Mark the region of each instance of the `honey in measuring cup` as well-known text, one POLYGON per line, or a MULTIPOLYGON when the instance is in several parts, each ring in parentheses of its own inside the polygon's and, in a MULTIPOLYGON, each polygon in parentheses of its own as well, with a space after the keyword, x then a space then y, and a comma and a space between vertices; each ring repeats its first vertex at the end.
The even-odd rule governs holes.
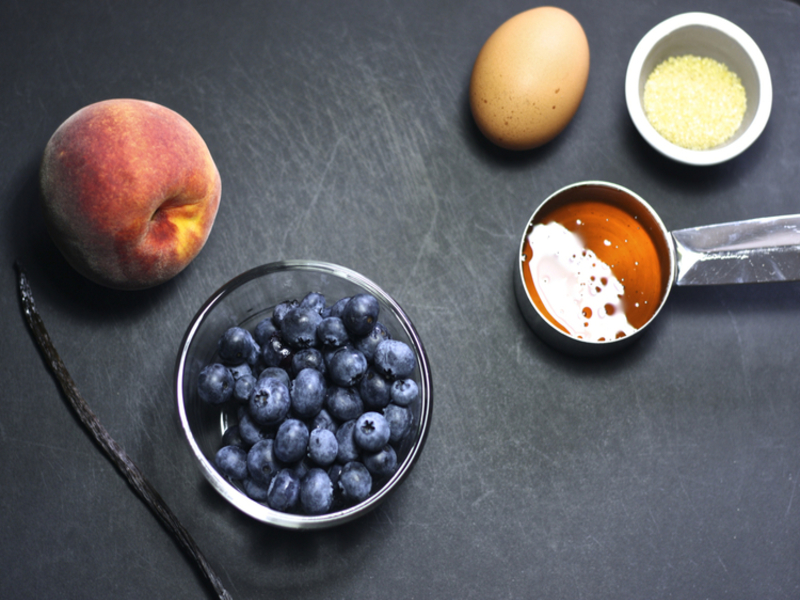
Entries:
POLYGON ((529 295, 540 314, 552 325, 573 337, 590 342, 612 341, 630 335, 648 323, 658 311, 667 294, 671 279, 669 271, 671 264, 662 224, 638 200, 618 189, 609 187, 578 186, 555 195, 537 210, 527 230, 522 249, 523 277, 529 295))

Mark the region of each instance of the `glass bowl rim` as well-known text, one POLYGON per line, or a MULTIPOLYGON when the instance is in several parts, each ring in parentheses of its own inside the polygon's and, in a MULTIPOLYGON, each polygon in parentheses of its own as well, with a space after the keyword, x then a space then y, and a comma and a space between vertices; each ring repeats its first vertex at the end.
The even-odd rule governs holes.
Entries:
POLYGON ((174 373, 174 385, 181 428, 206 479, 220 495, 241 511, 259 521, 286 529, 322 529, 346 523, 371 511, 384 501, 408 475, 418 459, 426 442, 430 426, 433 399, 430 365, 426 350, 410 318, 395 300, 372 280, 351 269, 329 262, 306 260, 283 260, 260 265, 242 273, 221 286, 206 300, 192 319, 181 341, 174 373), (376 296, 380 302, 388 306, 407 336, 418 359, 420 402, 419 420, 415 440, 394 474, 373 494, 361 503, 328 514, 311 516, 276 511, 248 497, 219 473, 200 448, 189 424, 183 387, 189 349, 199 329, 216 306, 227 296, 248 283, 273 273, 293 270, 308 271, 326 274, 346 280, 376 296))

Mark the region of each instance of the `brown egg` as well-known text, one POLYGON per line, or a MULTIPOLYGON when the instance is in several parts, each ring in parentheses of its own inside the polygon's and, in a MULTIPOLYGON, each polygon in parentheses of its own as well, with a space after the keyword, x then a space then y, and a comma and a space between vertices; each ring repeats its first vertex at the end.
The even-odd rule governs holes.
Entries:
POLYGON ((501 25, 489 38, 481 49, 473 68, 470 84, 470 106, 478 127, 487 138, 499 146, 514 150, 524 150, 537 147, 551 140, 563 130, 577 111, 587 84, 590 60, 588 41, 581 25, 571 14, 562 9, 548 6, 535 8, 518 14, 501 25))

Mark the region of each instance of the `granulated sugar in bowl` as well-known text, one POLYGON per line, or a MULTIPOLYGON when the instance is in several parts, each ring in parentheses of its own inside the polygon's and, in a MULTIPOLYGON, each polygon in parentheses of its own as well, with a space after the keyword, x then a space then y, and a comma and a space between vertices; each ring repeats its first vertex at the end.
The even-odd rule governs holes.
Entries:
POLYGON ((715 165, 734 158, 752 145, 765 128, 771 109, 773 92, 769 70, 763 55, 753 39, 737 25, 719 16, 700 12, 675 15, 653 27, 641 40, 632 54, 626 74, 625 93, 628 111, 635 126, 645 140, 662 155, 688 165, 715 165))
POLYGON ((726 65, 711 58, 691 55, 671 56, 656 67, 649 76, 645 85, 643 101, 646 115, 653 127, 665 138, 676 145, 693 150, 706 150, 720 145, 732 137, 741 125, 747 106, 746 91, 737 74, 729 70, 726 65))

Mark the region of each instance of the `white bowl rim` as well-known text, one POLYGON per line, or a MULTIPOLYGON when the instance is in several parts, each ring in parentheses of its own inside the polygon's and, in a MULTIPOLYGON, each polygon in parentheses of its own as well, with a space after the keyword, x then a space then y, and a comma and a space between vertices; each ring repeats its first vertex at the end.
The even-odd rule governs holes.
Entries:
POLYGON ((756 43, 743 29, 725 18, 705 12, 687 12, 668 18, 651 29, 639 42, 631 56, 626 73, 625 94, 629 113, 635 126, 648 143, 665 156, 689 165, 714 165, 728 160, 738 155, 750 146, 760 135, 766 126, 771 110, 773 94, 770 72, 765 58, 756 43), (695 25, 716 29, 732 39, 741 46, 753 62, 759 83, 759 104, 751 124, 737 139, 727 145, 706 150, 694 150, 683 148, 668 141, 656 131, 647 118, 640 100, 639 87, 641 72, 648 55, 659 41, 676 30, 695 25))

